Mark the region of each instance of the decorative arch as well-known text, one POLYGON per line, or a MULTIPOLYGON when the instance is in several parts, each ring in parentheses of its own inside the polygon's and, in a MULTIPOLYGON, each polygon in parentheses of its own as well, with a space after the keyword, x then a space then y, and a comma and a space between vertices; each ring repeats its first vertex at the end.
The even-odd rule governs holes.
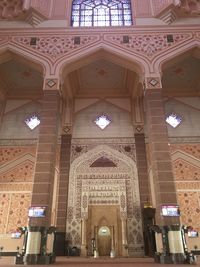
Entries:
POLYGON ((107 227, 108 223, 107 218, 106 220, 105 216, 101 217, 101 219, 99 221, 100 228, 99 231, 101 228, 105 228, 108 229, 108 230, 110 234, 110 229, 107 227))
POLYGON ((29 64, 30 62, 32 65, 32 67, 38 70, 43 73, 44 76, 50 76, 51 70, 50 72, 51 67, 48 61, 43 58, 36 53, 28 49, 23 48, 15 44, 8 43, 4 43, 4 44, 0 46, 0 59, 3 54, 10 53, 11 57, 13 55, 21 61, 29 64))
POLYGON ((169 53, 169 50, 168 53, 163 53, 161 54, 157 57, 155 59, 152 63, 152 66, 155 72, 161 73, 164 67, 171 62, 172 62, 178 58, 184 57, 184 55, 186 56, 196 49, 200 50, 200 37, 199 40, 195 39, 194 39, 189 42, 188 42, 181 46, 176 46, 176 49, 172 49, 169 53))
POLYGON ((98 205, 119 206, 120 220, 127 220, 130 248, 134 247, 133 252, 137 244, 136 239, 141 241, 140 248, 143 241, 141 233, 142 229, 139 190, 138 177, 136 163, 135 161, 124 154, 106 145, 97 145, 96 147, 83 154, 72 162, 69 177, 69 188, 67 218, 67 238, 71 241, 72 245, 80 246, 81 234, 81 220, 87 220, 88 216, 88 205, 98 205), (107 157, 117 166, 112 168, 108 167, 91 167, 91 164, 103 156, 107 157), (102 193, 97 189, 104 186, 104 191, 106 194, 102 193))
POLYGON ((118 65, 122 66, 135 72, 140 76, 143 76, 145 72, 150 74, 149 63, 146 59, 139 55, 133 52, 131 53, 122 49, 111 44, 107 44, 99 39, 95 44, 86 48, 78 51, 80 53, 75 53, 70 56, 65 56, 60 59, 56 64, 56 68, 59 72, 63 80, 66 75, 71 72, 75 70, 91 63, 99 59, 104 59, 118 65))
POLYGON ((69 196, 68 204, 73 207, 75 203, 74 202, 75 199, 73 195, 73 191, 72 188, 75 186, 77 170, 82 175, 89 173, 87 172, 92 173, 98 170, 95 169, 97 168, 92 168, 92 172, 91 169, 90 171, 92 163, 94 162, 103 156, 105 156, 111 160, 114 161, 112 162, 118 166, 116 167, 115 168, 117 174, 120 170, 122 174, 124 168, 128 168, 128 172, 132 174, 132 180, 133 180, 136 187, 135 198, 135 204, 139 205, 140 203, 139 196, 139 192, 138 177, 136 163, 135 161, 124 154, 106 145, 99 145, 94 148, 83 154, 79 157, 74 160, 71 165, 70 170, 69 180, 70 182, 69 186, 69 190, 71 193, 69 196), (71 185, 71 190, 70 191, 70 187, 71 185))

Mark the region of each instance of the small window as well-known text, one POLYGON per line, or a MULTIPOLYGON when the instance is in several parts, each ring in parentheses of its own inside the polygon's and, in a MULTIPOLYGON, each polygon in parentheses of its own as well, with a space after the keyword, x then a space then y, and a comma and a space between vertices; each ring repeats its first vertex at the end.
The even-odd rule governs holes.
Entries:
POLYGON ((94 121, 97 126, 103 130, 104 129, 111 123, 111 121, 106 115, 102 115, 100 116, 94 121))
POLYGON ((40 123, 40 119, 35 115, 31 115, 33 116, 29 116, 25 121, 25 124, 32 130, 34 130, 40 123))
POLYGON ((74 0, 72 4, 72 27, 81 27, 102 26, 128 26, 132 25, 131 3, 130 0, 74 0))
POLYGON ((172 113, 168 115, 166 119, 166 122, 174 128, 175 128, 182 122, 182 118, 178 115, 174 113, 172 113))

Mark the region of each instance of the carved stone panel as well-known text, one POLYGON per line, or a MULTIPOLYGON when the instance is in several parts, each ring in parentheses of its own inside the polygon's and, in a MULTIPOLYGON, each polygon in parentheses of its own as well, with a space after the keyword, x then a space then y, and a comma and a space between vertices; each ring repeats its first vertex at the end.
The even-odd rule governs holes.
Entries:
POLYGON ((143 244, 142 235, 142 227, 140 207, 139 189, 136 165, 135 161, 128 157, 124 154, 114 149, 107 145, 98 145, 84 153, 73 161, 71 165, 69 187, 68 211, 67 222, 67 237, 71 245, 81 247, 81 219, 88 220, 88 206, 115 206, 119 207, 119 220, 128 220, 128 225, 127 229, 128 235, 133 237, 128 239, 129 253, 130 255, 134 255, 140 251, 140 256, 142 253, 142 248, 143 244), (101 166, 102 157, 106 158, 104 162, 109 162, 109 166, 105 165, 101 166), (98 161, 98 164, 93 164, 98 161))

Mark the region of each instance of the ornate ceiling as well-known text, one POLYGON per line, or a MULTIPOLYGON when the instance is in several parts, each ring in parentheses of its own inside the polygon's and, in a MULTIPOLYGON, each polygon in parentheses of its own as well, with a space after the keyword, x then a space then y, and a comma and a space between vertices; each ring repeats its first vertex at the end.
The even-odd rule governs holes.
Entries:
POLYGON ((41 70, 39 70, 32 64, 9 54, 7 54, 4 60, 0 61, 0 91, 8 98, 37 98, 41 96, 43 85, 43 79, 41 70))
POLYGON ((164 69, 162 82, 163 84, 163 91, 165 95, 174 96, 185 96, 200 95, 200 78, 199 74, 200 66, 200 61, 199 59, 192 56, 189 57, 184 59, 171 66, 165 70, 164 69))
POLYGON ((108 96, 126 96, 130 94, 133 89, 131 86, 131 82, 134 83, 136 78, 136 73, 129 71, 125 68, 118 65, 112 63, 103 59, 99 59, 69 74, 69 80, 75 96, 97 96, 101 97, 108 96))
MULTIPOLYGON (((133 96, 141 94, 138 84, 138 75, 133 70, 129 70, 124 66, 119 65, 101 58, 102 59, 95 59, 91 62, 82 65, 78 68, 65 75, 64 89, 67 96, 72 98, 75 97, 96 97, 100 98, 109 97, 120 97, 133 96), (70 90, 71 96, 69 93, 70 90)), ((15 57, 10 55, 5 56, 1 58, 0 65, 0 91, 9 98, 38 98, 41 96, 43 85, 42 71, 33 65, 15 57)), ((195 54, 191 54, 186 57, 172 63, 164 68, 162 81, 163 87, 163 94, 167 96, 189 96, 200 95, 200 80, 199 76, 200 62, 199 58, 195 54)))

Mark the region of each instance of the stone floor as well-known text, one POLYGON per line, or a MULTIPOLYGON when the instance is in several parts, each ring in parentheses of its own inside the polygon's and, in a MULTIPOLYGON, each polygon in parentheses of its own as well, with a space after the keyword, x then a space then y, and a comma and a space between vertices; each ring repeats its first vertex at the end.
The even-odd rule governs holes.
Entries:
MULTIPOLYGON (((156 267, 154 266, 161 267, 176 267, 174 266, 183 267, 191 266, 188 264, 163 264, 155 263, 153 259, 151 258, 112 258, 114 259, 108 258, 100 258, 96 259, 92 258, 70 257, 57 257, 56 261, 57 262, 49 266, 56 267, 64 266, 71 267, 86 267, 90 266, 97 267, 130 267, 134 265, 136 266, 134 267, 156 267)), ((20 266, 24 266, 22 265, 15 265, 14 262, 14 257, 1 257, 0 260, 0 267, 20 266)), ((200 258, 198 258, 196 266, 200 266, 200 258)), ((46 265, 38 265, 41 266, 48 266, 46 265)), ((28 265, 31 266, 37 266, 35 265, 28 265)))

